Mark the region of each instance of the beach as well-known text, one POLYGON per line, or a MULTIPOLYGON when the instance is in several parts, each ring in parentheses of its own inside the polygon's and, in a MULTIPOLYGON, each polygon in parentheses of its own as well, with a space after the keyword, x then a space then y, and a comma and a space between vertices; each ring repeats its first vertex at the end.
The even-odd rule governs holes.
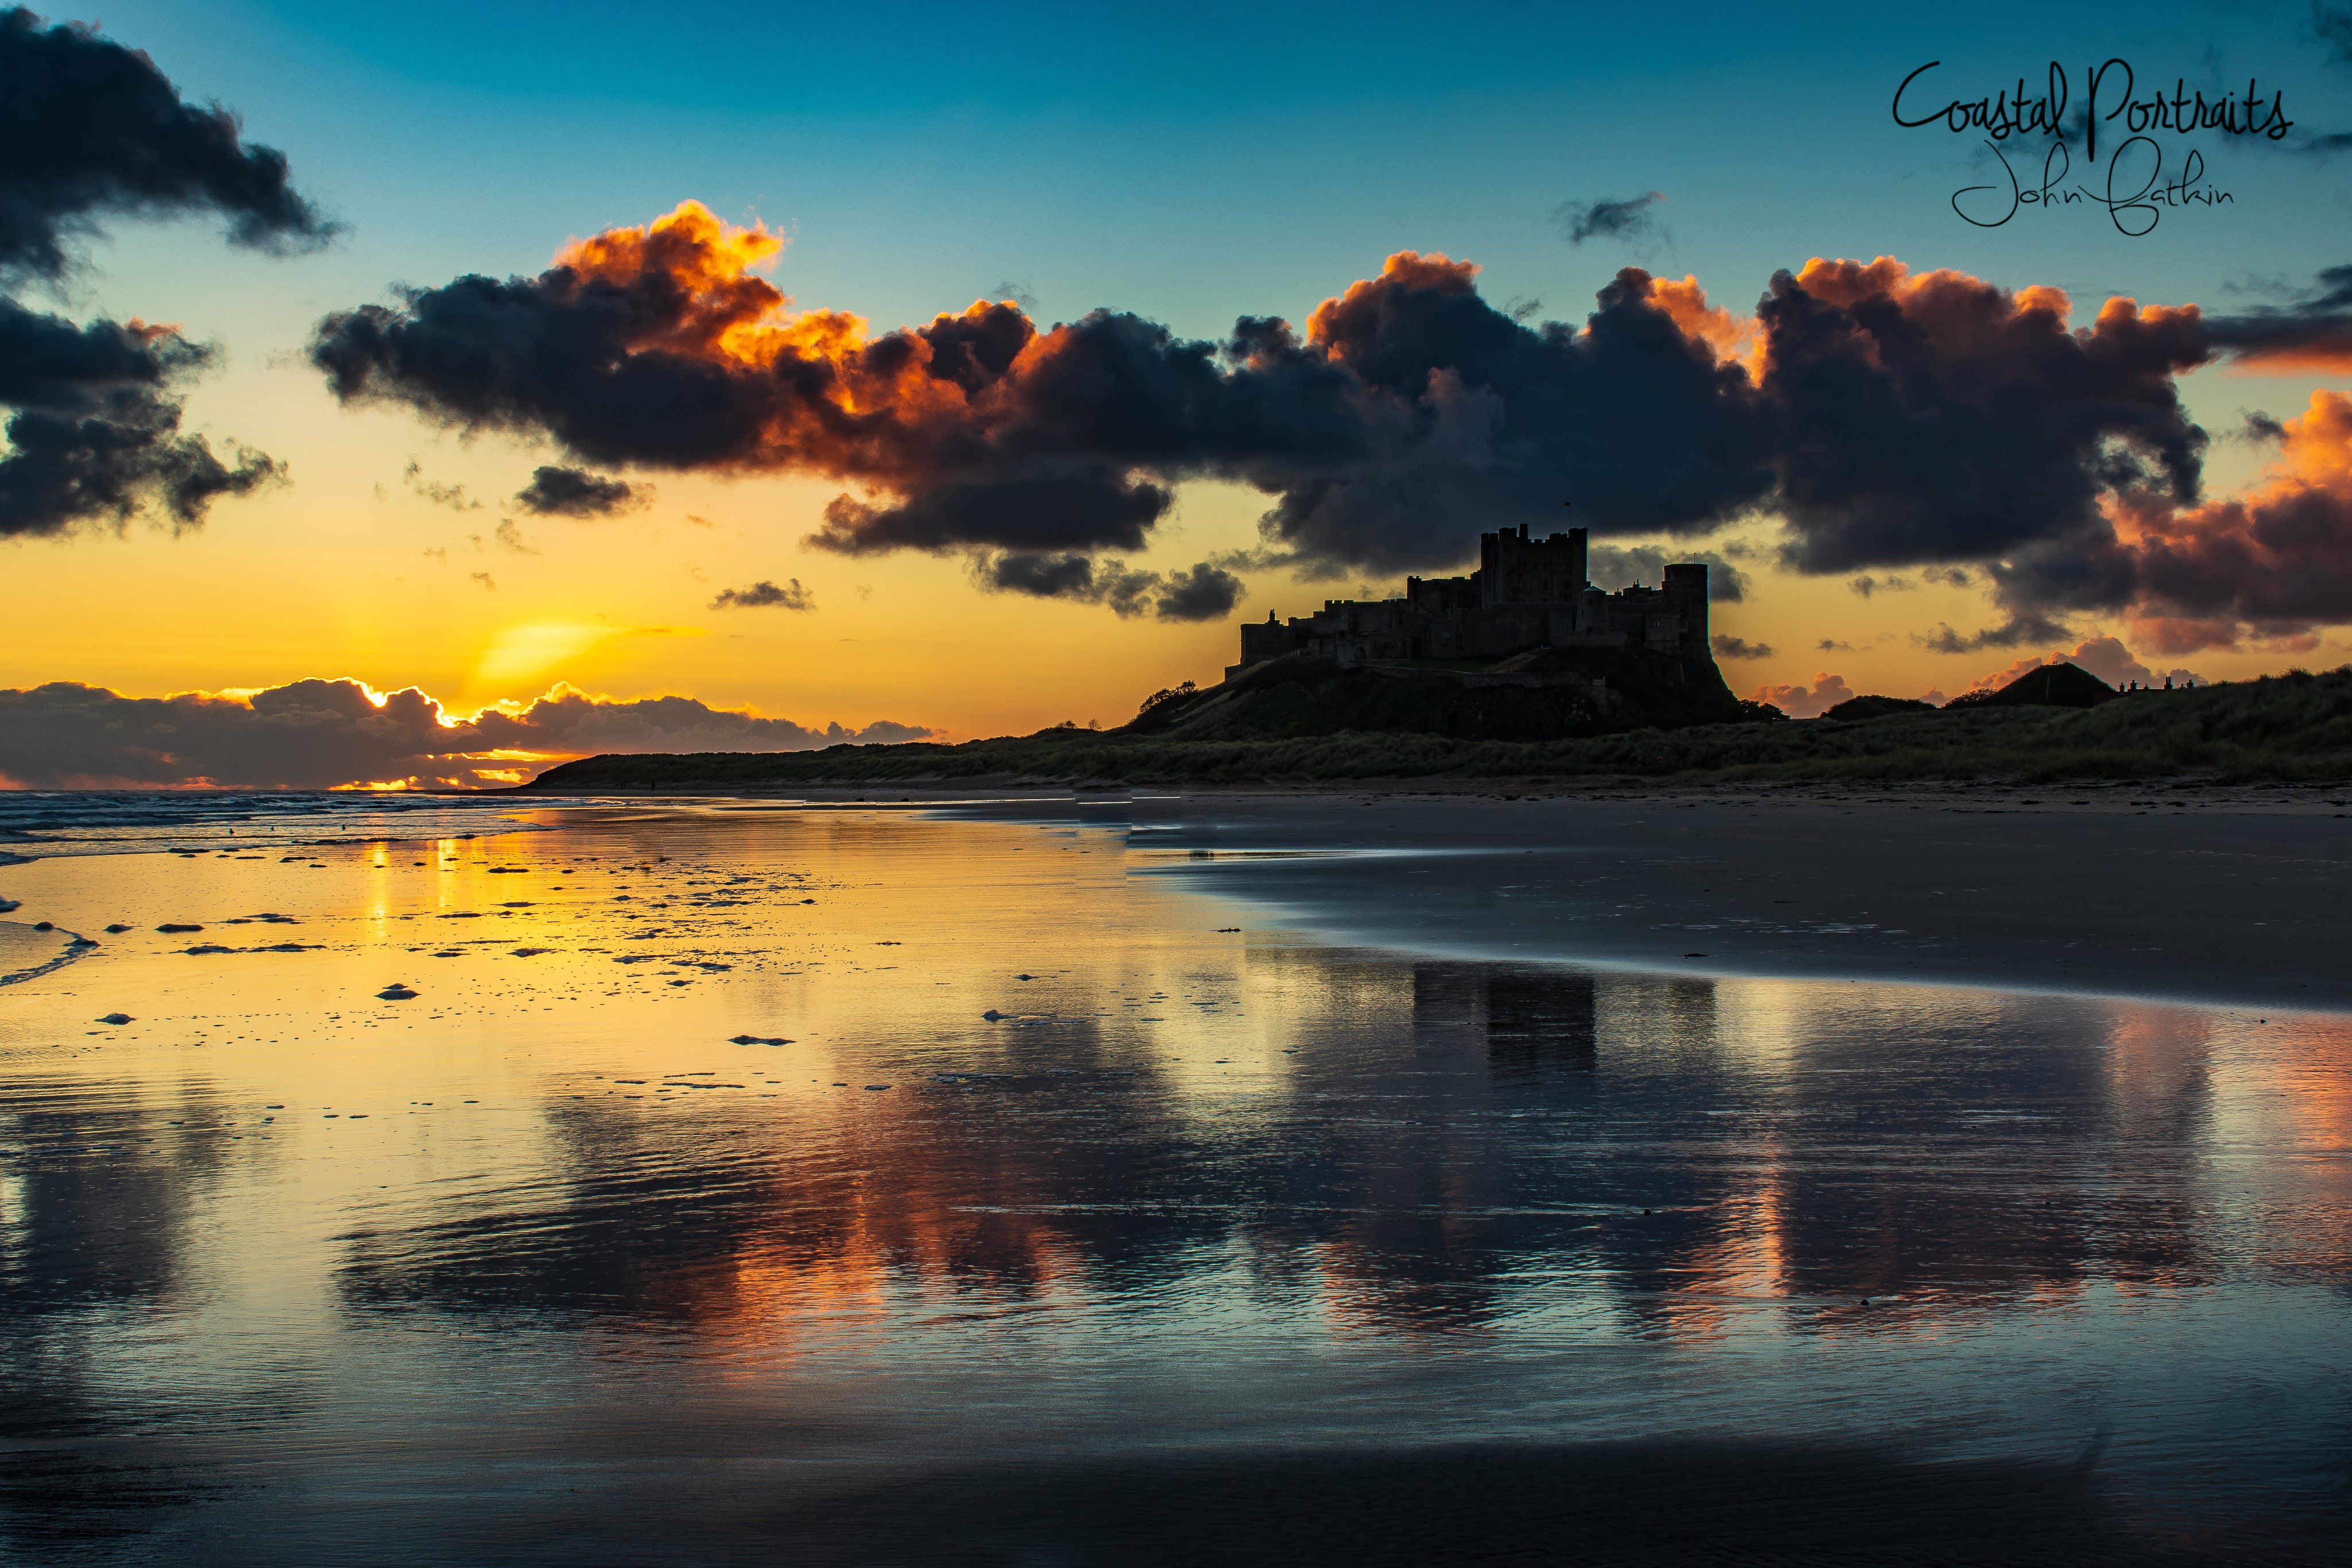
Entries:
POLYGON ((2352 1008, 2352 829, 2340 791, 1977 789, 1548 791, 1523 786, 1468 793, 1192 794, 1138 807, 1138 822, 1174 854, 1235 857, 1199 873, 1331 938, 1435 953, 1621 966, 1660 973, 1826 979, 1906 980, 2271 1008, 2352 1008))
POLYGON ((1994 799, 1556 797, 1359 791, 463 803, 412 838, 388 819, 159 823, 0 870, 15 915, 96 939, 87 956, 0 989, 0 1251, 12 1384, 0 1538, 25 1559, 190 1563, 709 1561, 1429 1562, 1470 1530, 1491 1560, 2061 1562, 2332 1561, 2341 1534, 2352 1191, 2352 1030, 2332 955, 2347 825, 2303 797, 2163 811, 1994 799))

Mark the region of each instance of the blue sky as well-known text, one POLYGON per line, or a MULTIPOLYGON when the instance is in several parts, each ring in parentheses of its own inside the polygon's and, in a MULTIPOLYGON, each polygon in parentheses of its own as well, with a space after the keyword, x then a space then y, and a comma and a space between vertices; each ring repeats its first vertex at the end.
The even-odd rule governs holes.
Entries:
MULTIPOLYGON (((1603 244, 1565 246, 1550 216, 1561 201, 1664 189, 1670 241, 1642 255, 1744 303, 1775 267, 1818 255, 1894 255, 2005 280, 2184 299, 2263 276, 2302 277, 2340 255, 2352 207, 2335 169, 2263 145, 2233 153, 2199 143, 2238 204, 2222 214, 2175 214, 2157 235, 2131 241, 2078 209, 1980 232, 1955 219, 1945 199, 1967 176, 1976 139, 1895 127, 1885 110, 1895 81, 1931 58, 1956 89, 1989 90, 2020 74, 2122 54, 2146 74, 2278 83, 2303 126, 2352 125, 2352 72, 2326 63, 2303 5, 2181 5, 2060 13, 2046 5, 1891 16, 1882 7, 1808 7, 1801 16, 1704 5, 1661 10, 1475 3, 1424 6, 948 7, 152 5, 110 6, 108 31, 148 48, 190 92, 227 101, 354 225, 347 246, 301 272, 341 286, 542 265, 554 238, 642 219, 692 193, 730 217, 756 214, 795 235, 788 284, 798 298, 910 320, 1003 280, 1027 283, 1049 316, 1118 304, 1205 334, 1243 311, 1298 310, 1401 246, 1436 248, 1482 260, 1494 292, 1574 314, 1628 253, 1603 244)), ((195 265, 275 291, 285 285, 215 252, 195 265)))

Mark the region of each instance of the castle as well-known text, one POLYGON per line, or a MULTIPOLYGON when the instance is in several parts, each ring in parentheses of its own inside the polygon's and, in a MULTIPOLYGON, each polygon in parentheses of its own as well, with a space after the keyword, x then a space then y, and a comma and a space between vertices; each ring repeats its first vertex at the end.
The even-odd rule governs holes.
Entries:
POLYGON ((1241 662, 1224 672, 1228 680, 1255 665, 1297 651, 1330 658, 1343 665, 1423 660, 1496 659, 1538 648, 1631 648, 1671 681, 1686 669, 1712 669, 1708 633, 1708 569, 1704 563, 1667 565, 1660 589, 1634 587, 1610 593, 1591 585, 1587 577, 1588 530, 1580 528, 1537 540, 1523 524, 1517 530, 1481 535, 1479 570, 1465 578, 1408 579, 1403 598, 1377 601, 1330 601, 1314 616, 1241 625, 1241 662))

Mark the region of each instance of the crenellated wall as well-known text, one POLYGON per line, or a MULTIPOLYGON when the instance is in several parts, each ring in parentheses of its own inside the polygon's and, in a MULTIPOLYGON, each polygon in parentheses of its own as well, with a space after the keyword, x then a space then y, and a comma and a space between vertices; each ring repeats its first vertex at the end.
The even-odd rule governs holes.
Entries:
POLYGON ((1580 528, 1535 540, 1522 528, 1481 536, 1481 568, 1466 578, 1408 579, 1402 598, 1375 601, 1329 601, 1313 616, 1242 625, 1240 663, 1226 671, 1228 678, 1251 666, 1297 651, 1332 658, 1344 664, 1428 660, 1497 659, 1539 647, 1631 646, 1676 662, 1709 660, 1707 567, 1700 562, 1668 565, 1659 589, 1633 587, 1611 594, 1590 584, 1588 534, 1580 528))

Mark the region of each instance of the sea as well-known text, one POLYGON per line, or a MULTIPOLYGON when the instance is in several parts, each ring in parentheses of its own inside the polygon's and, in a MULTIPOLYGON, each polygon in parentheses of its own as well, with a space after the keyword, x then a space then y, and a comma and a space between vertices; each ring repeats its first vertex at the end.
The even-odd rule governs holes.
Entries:
MULTIPOLYGON (((500 810, 514 806, 511 797, 361 791, 204 791, 132 792, 0 790, 0 856, 19 859, 78 855, 213 851, 241 838, 247 844, 301 843, 415 837, 457 837, 493 826, 517 831, 516 823, 500 821, 500 810)), ((533 803, 557 803, 552 797, 533 803)))

